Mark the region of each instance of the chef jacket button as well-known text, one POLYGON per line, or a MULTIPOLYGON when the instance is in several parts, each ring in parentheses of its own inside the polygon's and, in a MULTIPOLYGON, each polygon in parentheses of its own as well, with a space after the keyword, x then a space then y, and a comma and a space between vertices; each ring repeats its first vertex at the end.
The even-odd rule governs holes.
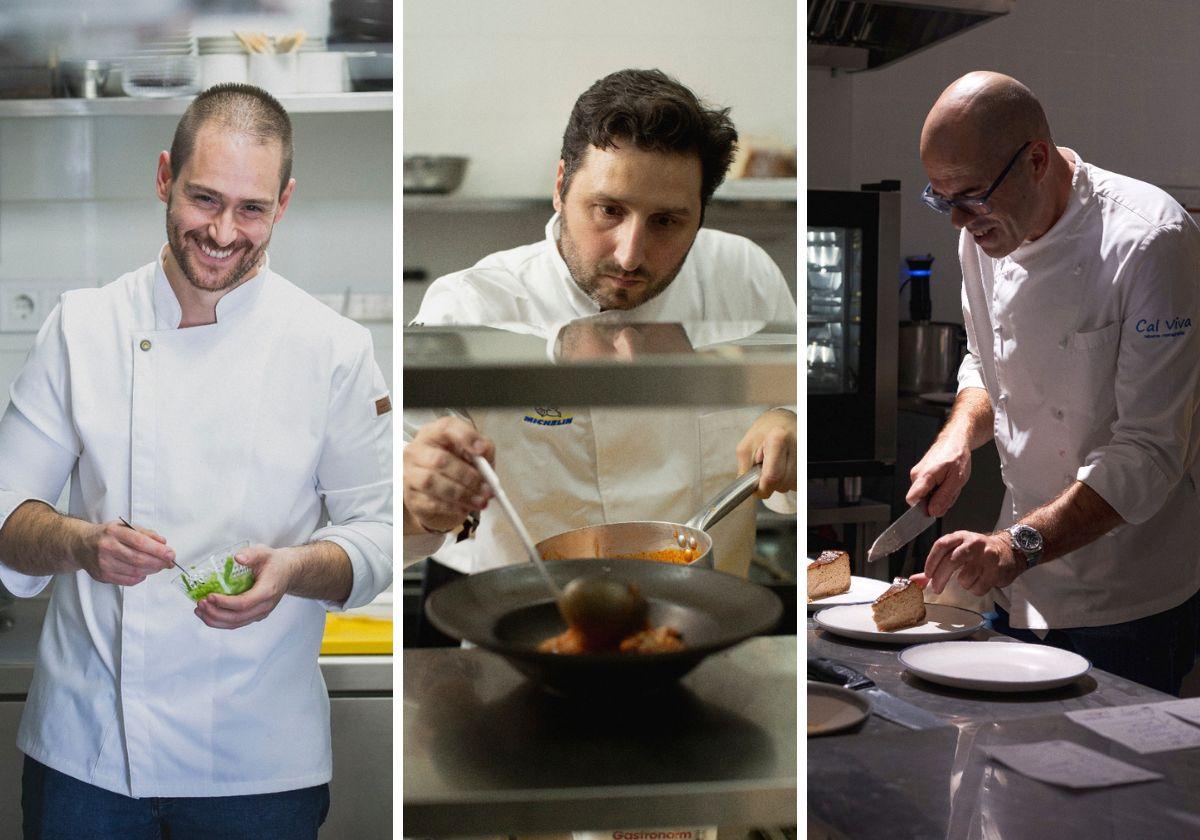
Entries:
POLYGON ((1059 343, 1059 347, 1062 349, 1066 349, 1068 345, 1068 341, 1067 338, 1062 338, 1059 343))
POLYGON ((1057 419, 1061 420, 1064 418, 1064 414, 1063 410, 1059 408, 1052 409, 1053 416, 1057 419))
POLYGON ((147 339, 142 339, 139 344, 140 349, 144 351, 149 351, 152 346, 151 341, 147 339))

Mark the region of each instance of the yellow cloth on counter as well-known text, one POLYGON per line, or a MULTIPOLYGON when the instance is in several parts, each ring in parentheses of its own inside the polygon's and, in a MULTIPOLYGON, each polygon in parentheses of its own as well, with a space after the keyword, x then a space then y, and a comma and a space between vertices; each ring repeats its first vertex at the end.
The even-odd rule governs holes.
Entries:
POLYGON ((325 627, 320 651, 322 655, 356 654, 360 655, 373 654, 391 655, 393 651, 393 621, 389 619, 376 618, 365 616, 327 613, 325 627))

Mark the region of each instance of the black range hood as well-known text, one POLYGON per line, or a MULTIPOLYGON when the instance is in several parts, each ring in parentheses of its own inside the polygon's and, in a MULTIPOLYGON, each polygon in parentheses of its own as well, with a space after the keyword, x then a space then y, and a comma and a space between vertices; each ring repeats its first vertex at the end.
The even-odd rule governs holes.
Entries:
POLYGON ((855 71, 879 68, 1011 11, 1014 0, 808 0, 808 65, 829 67, 855 71))

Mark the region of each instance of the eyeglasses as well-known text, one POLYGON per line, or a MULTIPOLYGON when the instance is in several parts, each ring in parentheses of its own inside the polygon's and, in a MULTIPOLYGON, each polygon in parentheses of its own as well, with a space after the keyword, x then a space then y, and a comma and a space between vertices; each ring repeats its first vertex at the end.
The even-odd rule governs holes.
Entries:
POLYGON ((934 193, 931 184, 927 184, 921 197, 925 204, 934 210, 942 214, 950 214, 955 207, 970 215, 985 215, 990 213, 991 209, 987 202, 990 197, 1003 181, 1025 150, 1031 145, 1032 141, 1027 141, 1018 150, 986 192, 979 196, 958 198, 945 198, 934 193))

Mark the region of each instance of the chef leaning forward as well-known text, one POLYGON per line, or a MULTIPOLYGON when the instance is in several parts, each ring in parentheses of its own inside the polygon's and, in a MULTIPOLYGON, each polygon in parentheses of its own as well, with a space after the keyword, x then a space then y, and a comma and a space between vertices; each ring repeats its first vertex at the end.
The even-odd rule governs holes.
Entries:
POLYGON ((1176 695, 1195 655, 1200 562, 1200 500, 1197 495, 1197 449, 1200 442, 1200 336, 1198 304, 1200 229, 1176 202, 1153 186, 1100 169, 1054 143, 1042 107, 1026 87, 1008 76, 976 71, 954 82, 939 98, 924 123, 919 152, 930 181, 924 200, 959 228, 963 310, 969 341, 954 409, 939 437, 911 474, 910 504, 929 497, 929 513, 941 516, 952 505, 969 474, 971 450, 995 437, 1007 491, 996 533, 951 532, 933 544, 920 580, 945 597, 949 586, 995 600, 1000 631, 1077 651, 1101 668, 1176 695))
MULTIPOLYGON (((761 249, 746 239, 702 227, 705 207, 730 165, 737 136, 725 110, 707 108, 685 87, 659 71, 623 70, 596 81, 575 103, 564 134, 553 199, 555 211, 540 242, 488 256, 474 267, 438 279, 429 289, 414 323, 503 325, 552 340, 561 324, 584 317, 610 322, 795 321, 795 305, 781 272, 761 249)), ((465 456, 471 449, 494 459, 497 472, 536 541, 576 527, 626 520, 686 521, 720 487, 757 460, 765 465, 759 492, 771 504, 794 510, 796 475, 796 416, 789 410, 676 410, 534 405, 525 408, 472 412, 471 423, 406 412, 420 431, 404 450, 405 562, 433 556, 426 566, 426 590, 446 579, 526 559, 515 536, 498 510, 484 510, 473 540, 444 536, 486 505, 490 494, 465 456)), ((745 505, 713 529, 718 567, 745 575, 754 544, 754 506, 745 505)), ((632 329, 590 333, 612 335, 612 353, 625 353, 648 337, 632 329)), ((666 340, 687 343, 669 332, 666 340)))
POLYGON ((325 611, 365 604, 391 582, 390 418, 386 391, 366 330, 340 317, 271 270, 265 249, 293 194, 291 126, 280 104, 257 88, 231 84, 202 92, 181 118, 171 148, 158 159, 156 188, 166 210, 167 243, 153 261, 103 287, 65 293, 41 330, 0 424, 0 582, 18 596, 32 596, 55 581, 17 744, 26 756, 22 796, 25 837, 74 837, 314 838, 327 810, 331 762, 328 696, 317 664, 325 611), (255 584, 241 595, 209 594, 194 608, 172 580, 172 560, 186 564, 240 538, 253 543, 236 558, 254 571, 255 584), (70 476, 70 515, 61 515, 43 500, 56 499, 70 476))

